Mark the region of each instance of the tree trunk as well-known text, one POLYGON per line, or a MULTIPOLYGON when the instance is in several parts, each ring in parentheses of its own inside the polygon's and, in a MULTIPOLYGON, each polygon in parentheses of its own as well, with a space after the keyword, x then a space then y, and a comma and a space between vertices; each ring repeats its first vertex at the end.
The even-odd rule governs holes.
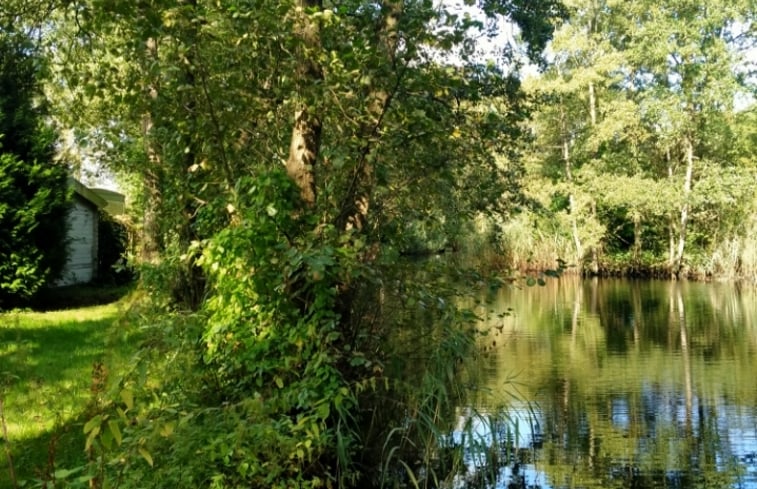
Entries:
MULTIPOLYGON (((370 156, 375 149, 384 117, 401 82, 401 76, 399 73, 392 89, 378 85, 369 86, 365 95, 369 102, 368 109, 369 121, 360 128, 360 135, 365 142, 362 147, 353 171, 352 179, 341 205, 337 219, 337 226, 341 229, 363 229, 366 224, 372 198, 372 191, 375 184, 375 171, 370 156)), ((382 16, 378 26, 376 42, 382 47, 386 62, 396 69, 398 64, 397 51, 399 40, 399 25, 403 4, 402 0, 384 0, 381 4, 382 16)))
POLYGON ((316 199, 315 170, 320 144, 321 123, 317 116, 312 115, 305 104, 295 113, 295 120, 292 132, 289 155, 286 164, 287 173, 300 189, 301 198, 307 206, 314 206, 316 199))
MULTIPOLYGON (((578 210, 572 188, 568 196, 571 227, 576 253, 577 266, 581 272, 583 265, 584 249, 579 235, 577 223, 577 216, 578 210)), ((563 159, 565 166, 566 179, 571 187, 573 180, 572 175, 569 143, 564 115, 561 110, 561 117, 563 120, 563 140, 562 145, 563 155, 563 159)))
MULTIPOLYGON (((675 267, 676 261, 676 247, 675 243, 677 232, 677 228, 676 219, 673 215, 669 215, 668 232, 669 236, 668 251, 668 267, 671 278, 676 278, 676 272, 675 267)), ((672 160, 670 152, 670 148, 666 152, 666 156, 668 179, 672 181, 673 175, 673 169, 672 160)))
POLYGON ((634 228, 633 258, 633 265, 634 269, 639 269, 640 257, 641 250, 642 246, 641 241, 641 216, 639 212, 634 212, 632 217, 634 228))
MULTIPOLYGON (((146 169, 142 177, 145 193, 144 198, 143 223, 140 242, 140 257, 143 262, 153 264, 157 263, 163 247, 160 230, 158 215, 162 206, 161 177, 161 156, 152 136, 154 122, 150 112, 146 111, 142 117, 141 131, 145 154, 148 160, 145 165, 146 169)), ((158 45, 156 39, 151 38, 146 41, 145 52, 148 63, 157 62, 158 56, 158 45)), ((146 92, 149 97, 145 104, 148 108, 158 96, 159 90, 159 80, 151 79, 146 83, 146 92)))
MULTIPOLYGON (((315 110, 309 106, 309 100, 301 100, 295 112, 288 159, 285 164, 287 173, 299 188, 302 199, 307 206, 314 206, 317 197, 316 190, 315 172, 318 160, 321 140, 321 122, 315 110)), ((304 93, 304 87, 312 85, 323 78, 323 72, 314 54, 307 51, 311 49, 317 49, 320 45, 320 38, 318 25, 308 17, 308 11, 314 8, 322 9, 322 0, 297 0, 296 5, 298 9, 295 27, 295 35, 300 39, 300 46, 298 50, 298 66, 296 75, 300 93, 304 93)))
POLYGON ((676 278, 676 235, 678 234, 677 229, 677 222, 675 216, 669 216, 668 235, 668 265, 671 277, 672 279, 676 278))
MULTIPOLYGON (((589 82, 588 91, 589 102, 590 122, 593 130, 597 124, 597 115, 595 86, 593 82, 589 82)), ((597 246, 592 245, 589 250, 589 254, 591 258, 590 270, 593 275, 598 275, 599 271, 598 255, 597 246)), ((592 198, 591 205, 591 215, 593 219, 596 219, 596 203, 592 198)))
POLYGON ((584 252, 583 246, 578 231, 576 213, 577 215, 577 208, 574 195, 571 193, 569 196, 569 210, 571 217, 571 226, 573 238, 577 256, 578 266, 582 269, 582 264, 583 260, 584 252))
POLYGON ((187 253, 192 243, 201 239, 197 231, 197 214, 201 205, 196 197, 202 192, 198 189, 201 185, 192 169, 198 164, 202 150, 199 146, 195 132, 200 129, 201 123, 198 118, 197 108, 201 99, 202 85, 198 81, 196 72, 199 61, 197 48, 199 41, 197 0, 188 0, 186 14, 187 28, 184 42, 188 46, 183 63, 183 84, 190 89, 181 92, 187 97, 180 102, 186 113, 186 120, 190 123, 188 128, 178 135, 183 139, 181 143, 186 149, 177 166, 183 174, 181 204, 177 233, 181 252, 186 253, 188 258, 179 262, 173 294, 175 301, 193 311, 199 308, 204 298, 206 279, 204 271, 196 263, 196 256, 187 253))
POLYGON ((684 140, 686 159, 686 172, 684 180, 683 193, 683 203, 680 214, 678 244, 676 252, 675 267, 675 271, 676 275, 680 274, 683 266, 683 260, 686 241, 688 219, 690 207, 689 204, 689 198, 691 191, 693 175, 694 156, 693 143, 688 135, 684 140))
MULTIPOLYGON (((357 156, 348 187, 340 202, 335 222, 337 228, 343 230, 367 231, 369 213, 375 185, 375 170, 371 155, 375 150, 380 138, 380 131, 394 96, 401 84, 402 79, 401 72, 398 68, 397 50, 399 39, 399 24, 403 4, 402 0, 386 0, 381 3, 382 16, 376 28, 376 43, 383 48, 384 62, 389 63, 397 74, 392 86, 381 86, 381 77, 370 77, 374 82, 366 88, 364 95, 367 102, 368 120, 360 126, 358 134, 363 143, 357 156)), ((360 323, 369 320, 356 304, 366 300, 373 304, 381 302, 381 291, 368 291, 368 299, 359 283, 351 282, 338 285, 340 291, 337 308, 346 331, 356 332, 360 323)), ((374 260, 379 254, 379 243, 374 243, 362 253, 361 260, 368 262, 374 260)))

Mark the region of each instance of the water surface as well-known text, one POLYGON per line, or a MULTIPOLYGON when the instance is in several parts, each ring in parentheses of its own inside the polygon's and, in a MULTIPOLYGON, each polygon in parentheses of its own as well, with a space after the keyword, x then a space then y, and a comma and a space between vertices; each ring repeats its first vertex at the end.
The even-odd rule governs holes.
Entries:
MULTIPOLYGON (((509 406, 510 426, 495 428, 494 438, 502 446, 507 445, 507 462, 498 475, 495 487, 584 488, 650 488, 654 487, 707 488, 757 488, 757 293, 751 288, 732 285, 658 281, 588 280, 566 278, 550 281, 546 286, 504 289, 497 297, 481 327, 489 333, 481 339, 482 357, 476 371, 485 393, 473 392, 470 405, 460 407, 460 427, 471 410, 485 413, 504 402, 509 406)), ((493 438, 485 420, 473 420, 474 431, 493 438)))

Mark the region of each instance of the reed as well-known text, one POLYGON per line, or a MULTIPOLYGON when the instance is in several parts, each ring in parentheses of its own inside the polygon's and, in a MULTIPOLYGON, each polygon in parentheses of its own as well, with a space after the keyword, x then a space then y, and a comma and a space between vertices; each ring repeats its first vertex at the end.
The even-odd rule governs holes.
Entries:
POLYGON ((575 252, 571 239, 560 227, 558 223, 548 220, 541 220, 530 214, 524 213, 515 217, 501 226, 500 245, 506 254, 508 263, 514 268, 520 270, 541 270, 553 268, 559 258, 572 257, 575 252))

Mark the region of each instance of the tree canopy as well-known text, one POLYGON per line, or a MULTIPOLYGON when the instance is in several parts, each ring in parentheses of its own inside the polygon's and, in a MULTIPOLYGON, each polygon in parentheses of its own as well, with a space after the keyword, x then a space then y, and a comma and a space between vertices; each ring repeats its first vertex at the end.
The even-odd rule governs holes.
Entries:
POLYGON ((575 249, 565 251, 578 266, 591 262, 594 273, 603 258, 605 272, 614 272, 613 260, 620 258, 621 267, 683 276, 702 272, 720 245, 745 234, 736 227, 750 211, 754 172, 754 145, 742 135, 751 110, 736 105, 739 100, 754 100, 754 4, 747 2, 698 3, 694 2, 635 3, 633 7, 617 2, 578 1, 566 2, 571 15, 559 25, 551 49, 551 61, 543 76, 533 81, 529 88, 539 99, 532 128, 536 135, 533 160, 541 174, 536 181, 546 177, 556 184, 551 192, 537 191, 541 200, 565 196, 570 203, 559 209, 571 227, 575 249))

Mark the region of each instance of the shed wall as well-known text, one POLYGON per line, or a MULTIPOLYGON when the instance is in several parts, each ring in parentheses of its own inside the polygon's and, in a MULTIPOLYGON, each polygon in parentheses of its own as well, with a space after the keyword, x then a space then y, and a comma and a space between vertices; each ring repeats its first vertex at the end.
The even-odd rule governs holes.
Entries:
POLYGON ((75 195, 74 204, 68 216, 69 236, 69 257, 62 277, 59 281, 58 285, 69 285, 89 282, 95 278, 97 258, 97 210, 78 195, 75 195))

